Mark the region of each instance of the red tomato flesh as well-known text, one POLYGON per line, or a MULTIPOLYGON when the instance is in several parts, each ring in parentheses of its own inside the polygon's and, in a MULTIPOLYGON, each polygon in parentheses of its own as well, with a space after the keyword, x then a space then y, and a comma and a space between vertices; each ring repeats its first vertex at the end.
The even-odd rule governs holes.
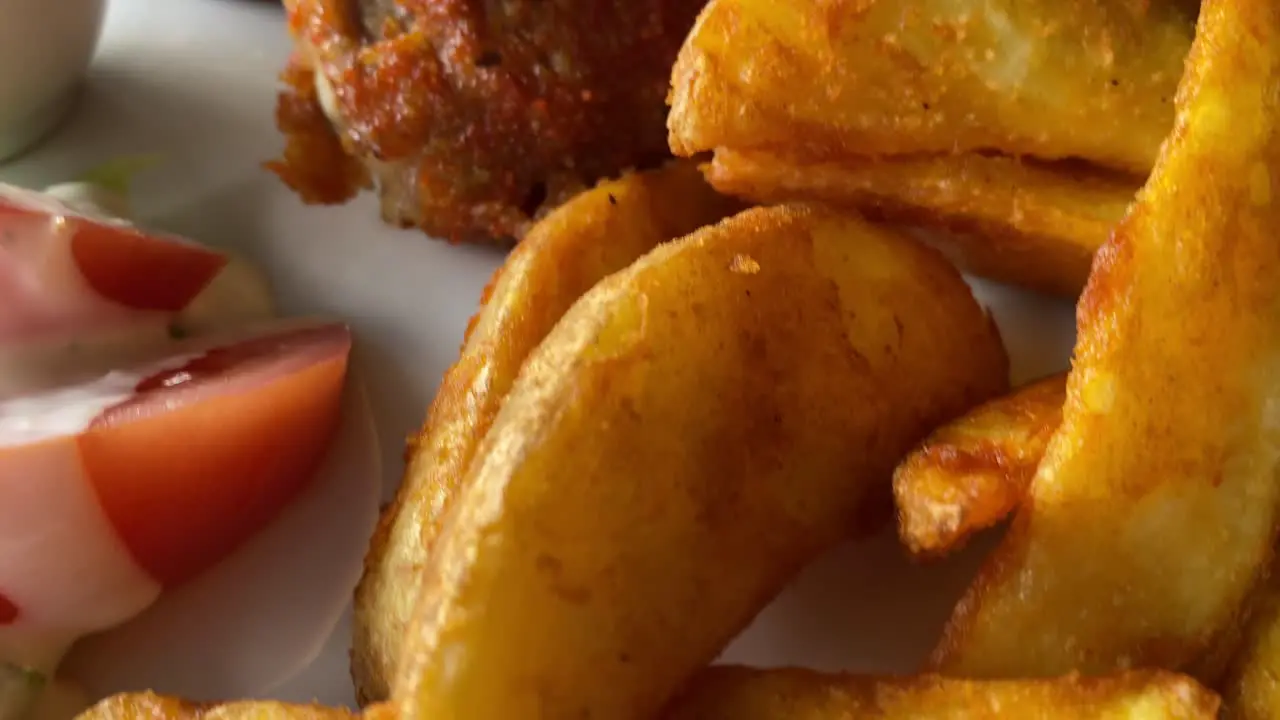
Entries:
POLYGON ((0 593, 0 626, 8 625, 14 623, 17 619, 19 615, 19 608, 8 598, 4 594, 0 593))
POLYGON ((6 233, 25 233, 39 227, 35 222, 48 220, 49 225, 40 232, 70 233, 71 249, 76 265, 90 287, 105 299, 131 309, 177 312, 186 307, 218 274, 229 261, 225 255, 187 241, 150 234, 129 225, 105 222, 79 214, 50 198, 34 194, 30 196, 40 198, 39 204, 6 194, 0 196, 0 238, 6 233), (67 225, 55 230, 53 220, 60 216, 67 225))
POLYGON ((77 440, 86 475, 109 519, 138 564, 166 587, 182 583, 220 560, 273 519, 304 488, 317 471, 338 426, 351 337, 345 325, 323 325, 255 339, 212 350, 178 368, 142 380, 134 397, 103 412, 77 440))

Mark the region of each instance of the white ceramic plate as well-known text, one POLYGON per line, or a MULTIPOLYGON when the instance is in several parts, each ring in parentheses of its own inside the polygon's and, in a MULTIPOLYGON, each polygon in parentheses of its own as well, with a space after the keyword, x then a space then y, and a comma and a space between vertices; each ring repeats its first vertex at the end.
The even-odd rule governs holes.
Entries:
MULTIPOLYGON (((139 181, 137 212, 148 223, 242 251, 266 267, 286 311, 337 314, 349 320, 357 333, 356 365, 378 425, 386 495, 398 480, 403 437, 417 427, 439 379, 456 354, 465 324, 499 255, 493 250, 452 246, 381 225, 371 196, 339 208, 308 208, 259 166, 282 146, 272 122, 276 77, 290 50, 278 5, 254 0, 112 0, 105 36, 83 99, 70 121, 44 145, 0 170, 0 180, 36 186, 66 179, 101 161, 124 154, 161 154, 165 164, 139 181)), ((239 695, 353 704, 347 665, 349 617, 334 625, 333 611, 346 605, 373 514, 360 504, 359 472, 331 476, 276 526, 213 574, 231 575, 242 592, 210 602, 208 586, 228 579, 204 578, 183 592, 179 609, 160 608, 130 627, 83 647, 73 666, 88 669, 98 692, 146 688, 206 699, 239 695), (180 643, 164 632, 182 624, 203 629, 180 643), (319 609, 290 624, 279 621, 307 603, 319 609), (106 650, 133 650, 128 660, 103 661, 106 650), (315 563, 317 537, 333 561, 315 563)), ((805 572, 726 652, 726 659, 764 665, 792 664, 873 671, 911 671, 923 657, 990 542, 979 542, 961 557, 931 567, 910 565, 890 533, 840 548, 805 572)), ((979 294, 996 313, 1012 357, 1015 383, 1065 367, 1074 337, 1071 305, 980 283, 979 294)), ((374 442, 368 433, 356 433, 349 442, 374 442)))

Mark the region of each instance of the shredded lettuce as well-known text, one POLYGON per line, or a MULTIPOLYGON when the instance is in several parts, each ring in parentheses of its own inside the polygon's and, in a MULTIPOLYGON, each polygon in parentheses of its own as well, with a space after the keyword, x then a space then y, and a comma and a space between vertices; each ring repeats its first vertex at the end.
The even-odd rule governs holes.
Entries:
POLYGON ((131 183, 138 174, 159 164, 161 160, 155 155, 138 155, 121 157, 95 167, 83 174, 79 180, 62 183, 45 188, 45 193, 67 204, 78 211, 104 220, 117 219, 126 220, 132 217, 132 204, 130 200, 131 183))
POLYGON ((78 181, 96 186, 127 197, 133 180, 138 174, 160 165, 162 161, 158 155, 134 155, 116 158, 101 164, 85 172, 78 181))

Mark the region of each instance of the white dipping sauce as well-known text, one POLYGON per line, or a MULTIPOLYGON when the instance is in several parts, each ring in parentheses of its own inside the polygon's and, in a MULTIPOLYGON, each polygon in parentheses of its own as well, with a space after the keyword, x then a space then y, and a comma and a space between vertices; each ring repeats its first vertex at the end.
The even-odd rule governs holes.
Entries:
MULTIPOLYGON (((5 458, 0 480, 0 598, 20 610, 16 618, 0 622, 0 662, 51 677, 70 644, 79 637, 116 626, 148 607, 160 594, 162 586, 142 569, 124 546, 96 496, 75 440, 103 411, 133 396, 140 381, 159 371, 178 368, 195 356, 173 353, 182 336, 220 332, 272 316, 274 308, 265 278, 257 269, 234 257, 180 312, 138 311, 114 303, 91 289, 72 257, 71 243, 76 230, 64 217, 77 214, 112 224, 129 225, 126 199, 86 184, 59 185, 46 195, 0 185, 0 198, 49 215, 7 219, 0 254, 0 300, 8 299, 17 311, 0 320, 0 450, 5 458), (78 322, 42 327, 41 317, 72 317, 78 322)), ((0 0, 0 155, 6 141, 6 92, 13 92, 14 45, 27 48, 37 43, 11 41, 12 32, 41 36, 27 22, 64 26, 70 43, 76 30, 96 36, 89 5, 101 6, 101 0, 0 0)), ((75 688, 54 680, 36 699, 36 706, 19 708, 27 720, 67 720, 86 706, 86 697, 75 688)), ((78 74, 76 57, 52 53, 40 62, 62 61, 51 79, 78 74)), ((0 719, 14 707, 0 696, 0 719)), ((23 690, 0 683, 0 693, 23 690)))
MULTIPOLYGON (((9 302, 11 308, 28 305, 27 320, 32 314, 73 315, 81 321, 71 329, 52 333, 28 333, 19 339, 5 338, 6 333, 25 334, 19 329, 7 328, 3 311, 0 316, 0 399, 90 377, 103 367, 129 365, 164 354, 178 338, 211 333, 257 322, 274 315, 274 305, 267 280, 260 270, 239 258, 227 255, 227 263, 202 291, 177 313, 131 310, 99 296, 87 283, 70 254, 75 228, 60 217, 71 212, 102 223, 130 227, 132 223, 117 215, 129 213, 127 198, 87 183, 64 183, 43 194, 0 184, 0 198, 51 215, 7 220, 8 233, 0 244, 0 283, 17 283, 18 289, 0 287, 0 302, 9 302), (40 290, 34 295, 20 288, 32 284, 40 290)), ((182 238, 168 238, 172 242, 196 245, 182 238)), ((21 328, 23 310, 19 309, 17 328, 21 328)))

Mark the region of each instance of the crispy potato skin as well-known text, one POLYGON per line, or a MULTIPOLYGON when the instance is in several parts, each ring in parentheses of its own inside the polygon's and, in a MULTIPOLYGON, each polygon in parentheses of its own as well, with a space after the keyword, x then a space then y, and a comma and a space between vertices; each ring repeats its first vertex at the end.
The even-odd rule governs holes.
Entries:
POLYGON ((1276 318, 1280 302, 1280 244, 1274 240, 1280 217, 1269 174, 1280 165, 1280 109, 1275 89, 1280 79, 1280 6, 1269 0, 1206 0, 1180 97, 1176 127, 1146 188, 1099 256, 1078 311, 1078 341, 1061 428, 1052 438, 1022 511, 950 621, 931 665, 947 673, 971 676, 1052 675, 1075 669, 1091 673, 1144 665, 1190 670, 1209 682, 1216 673, 1215 652, 1244 619, 1247 598, 1266 572, 1276 534, 1280 487, 1274 480, 1280 451, 1273 404, 1280 387, 1280 326, 1276 318))
POLYGON ((972 534, 1000 522, 1021 505, 1049 441, 1061 422, 1066 373, 1046 377, 976 408, 960 418, 934 431, 894 472, 894 494, 898 512, 900 537, 911 552, 924 556, 944 554, 959 549, 972 534))
POLYGON ((834 0, 827 2, 792 2, 788 0, 712 0, 699 18, 674 64, 668 129, 670 146, 680 156, 720 149, 770 151, 801 161, 832 162, 847 157, 990 151, 1048 159, 1077 158, 1145 177, 1173 120, 1172 99, 1192 34, 1192 22, 1177 5, 1133 0, 916 0, 834 0))
POLYGON ((769 152, 720 148, 705 169, 709 181, 720 191, 764 203, 798 200, 817 201, 860 210, 872 218, 948 231, 944 241, 936 245, 965 271, 1055 295, 1077 297, 1085 284, 1093 257, 1130 205, 1142 180, 1073 163, 1046 163, 973 153, 903 157, 847 157, 830 163, 799 161, 769 152))
MULTIPOLYGON (((545 0, 538 2, 488 2, 484 0, 285 0, 300 58, 332 87, 333 136, 376 177, 386 221, 421 228, 432 236, 460 241, 520 238, 535 218, 603 178, 615 177, 628 168, 653 165, 668 157, 664 123, 669 72, 679 48, 705 0, 545 0)), ((342 200, 331 188, 343 178, 342 164, 332 164, 335 177, 327 177, 310 156, 288 152, 276 169, 307 200, 342 200)), ((280 102, 306 96, 308 90, 291 81, 280 102)), ((286 135, 293 135, 292 126, 281 124, 286 135)))
MULTIPOLYGON (((1038 380, 978 407, 930 435, 895 471, 894 486, 901 538, 910 551, 920 557, 933 557, 957 551, 973 533, 998 523, 1024 505, 1030 485, 1054 432, 1059 428, 1065 395, 1065 373, 1038 380)), ((1280 586, 1273 566, 1271 580, 1251 593, 1247 608, 1260 606, 1259 615, 1244 627, 1230 627, 1192 668, 1203 678, 1218 678, 1231 666, 1232 674, 1226 683, 1227 717, 1270 718, 1270 707, 1280 707, 1280 686, 1272 680, 1280 671, 1280 628, 1280 586)))
POLYGON ((528 360, 477 454, 430 560, 394 694, 403 718, 651 718, 682 683, 710 660, 808 560, 854 530, 869 499, 887 490, 891 470, 905 451, 931 428, 1007 386, 1007 360, 993 323, 941 254, 853 218, 804 206, 751 210, 660 248, 599 284, 577 302, 528 360))
MULTIPOLYGON (((924 716, 954 720, 1008 717, 1055 720, 1212 720, 1220 700, 1188 677, 1160 671, 1137 671, 1104 678, 1067 677, 1045 681, 971 681, 929 676, 910 678, 880 678, 846 675, 827 675, 808 670, 786 668, 763 670, 734 666, 716 666, 699 673, 659 717, 666 720, 907 720, 924 716)), ((395 720, 395 710, 388 704, 372 706, 359 716, 342 709, 255 701, 203 706, 148 693, 111 697, 79 716, 78 720, 356 720, 395 720)))
POLYGON ((624 268, 662 242, 676 238, 737 211, 740 205, 712 191, 691 163, 673 162, 663 169, 633 174, 602 184, 572 200, 538 224, 496 273, 469 328, 458 362, 445 374, 422 430, 407 449, 408 468, 393 504, 384 511, 366 558, 365 573, 355 595, 355 634, 352 654, 353 674, 361 704, 387 698, 422 571, 440 530, 442 519, 480 442, 495 417, 524 360, 574 302, 601 279, 624 268))
POLYGON ((1258 593, 1251 619, 1244 629, 1242 640, 1223 688, 1224 711, 1222 716, 1227 720, 1272 720, 1280 707, 1280 575, 1276 572, 1280 563, 1273 563, 1271 574, 1266 584, 1258 593))
POLYGON ((764 670, 735 666, 715 666, 698 675, 663 715, 663 720, 913 720, 920 718, 956 720, 1007 718, 1055 720, 1211 720, 1216 717, 1219 698, 1188 677, 1161 671, 1135 671, 1097 679, 1072 676, 1049 680, 975 681, 928 675, 905 679, 819 673, 811 670, 785 668, 764 670))
POLYGON ((77 720, 354 720, 360 716, 346 710, 315 705, 293 705, 284 703, 261 701, 247 701, 222 704, 197 704, 148 692, 113 696, 102 701, 78 716, 77 720))
POLYGON ((1173 120, 1172 100, 1192 34, 1194 11, 1181 4, 1135 0, 876 0, 812 2, 781 0, 712 0, 699 18, 673 68, 669 143, 678 156, 715 151, 708 177, 722 191, 763 202, 820 200, 856 209, 868 215, 948 231, 939 245, 969 272, 1049 293, 1076 297, 1083 286, 1094 251, 1104 242, 1149 171, 1173 120), (1073 160, 1070 167, 1033 161, 1073 160))

